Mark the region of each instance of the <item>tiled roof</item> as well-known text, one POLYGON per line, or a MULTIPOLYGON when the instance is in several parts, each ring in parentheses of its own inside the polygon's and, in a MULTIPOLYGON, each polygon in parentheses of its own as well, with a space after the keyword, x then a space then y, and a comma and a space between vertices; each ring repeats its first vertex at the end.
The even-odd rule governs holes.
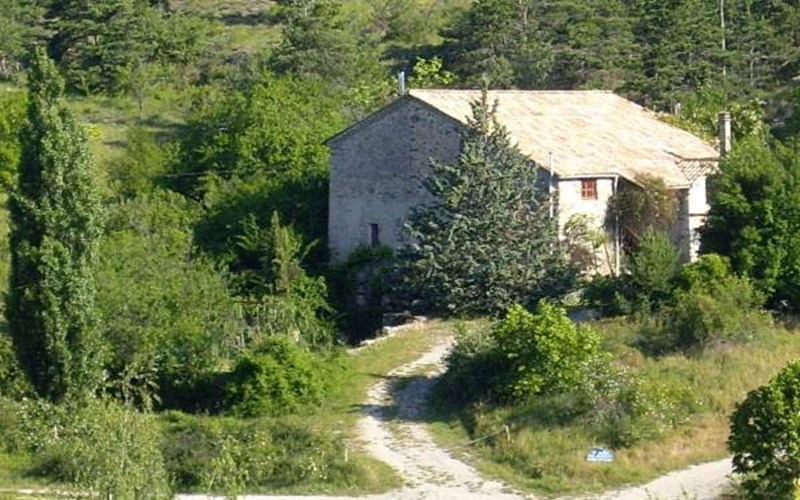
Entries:
POLYGON ((710 159, 681 160, 677 165, 690 182, 694 182, 698 178, 712 174, 718 168, 718 158, 708 158, 710 159))
MULTIPOLYGON (((497 118, 507 129, 520 150, 539 165, 548 168, 551 155, 554 173, 563 177, 619 175, 631 180, 642 174, 661 177, 670 188, 686 187, 715 163, 719 155, 711 145, 690 133, 666 123, 658 118, 657 114, 610 92, 600 91, 489 91, 489 101, 498 103, 497 118)), ((409 95, 464 123, 471 114, 470 103, 480 99, 480 90, 435 90, 421 89, 410 91, 409 95)))

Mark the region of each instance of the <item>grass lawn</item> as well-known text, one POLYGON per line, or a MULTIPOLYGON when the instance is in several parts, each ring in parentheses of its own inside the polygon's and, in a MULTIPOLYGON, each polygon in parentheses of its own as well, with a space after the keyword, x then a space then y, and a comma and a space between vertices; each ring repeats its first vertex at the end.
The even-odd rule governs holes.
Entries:
POLYGON ((725 345, 694 356, 676 354, 659 358, 647 358, 629 344, 632 338, 632 327, 620 321, 606 321, 594 325, 604 338, 605 347, 633 371, 641 374, 646 384, 659 384, 670 387, 684 385, 696 399, 696 410, 688 420, 653 440, 644 440, 628 448, 616 450, 615 462, 608 464, 589 463, 584 458, 591 447, 603 445, 580 420, 545 424, 527 414, 525 407, 493 407, 485 405, 458 413, 441 406, 431 413, 432 429, 440 444, 454 449, 488 475, 498 477, 517 487, 545 495, 592 492, 645 483, 667 472, 692 465, 725 457, 730 415, 736 403, 744 399, 747 392, 765 383, 786 364, 800 357, 800 340, 796 332, 780 327, 746 345, 725 345), (472 446, 461 446, 468 441, 498 430, 511 421, 511 440, 507 439, 504 433, 472 446))

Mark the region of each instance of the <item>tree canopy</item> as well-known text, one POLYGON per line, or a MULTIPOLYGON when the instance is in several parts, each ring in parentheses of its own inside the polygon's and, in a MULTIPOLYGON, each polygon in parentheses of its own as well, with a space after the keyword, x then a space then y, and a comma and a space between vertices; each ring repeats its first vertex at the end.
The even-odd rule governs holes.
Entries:
POLYGON ((485 91, 480 101, 472 103, 472 115, 464 132, 462 149, 456 164, 433 161, 425 186, 435 201, 414 210, 406 227, 413 242, 407 249, 409 263, 406 272, 407 284, 428 308, 457 314, 499 312, 515 303, 530 304, 545 296, 554 296, 564 289, 569 273, 558 249, 556 219, 549 215, 552 199, 545 189, 537 168, 512 145, 507 131, 495 118, 496 104, 490 104, 485 91))

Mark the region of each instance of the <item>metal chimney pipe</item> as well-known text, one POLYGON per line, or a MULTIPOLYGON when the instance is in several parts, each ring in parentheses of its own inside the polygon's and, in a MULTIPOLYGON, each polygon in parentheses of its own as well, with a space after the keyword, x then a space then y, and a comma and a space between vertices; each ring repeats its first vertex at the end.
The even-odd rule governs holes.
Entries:
POLYGON ((722 112, 719 116, 719 141, 720 155, 725 156, 731 151, 732 145, 731 116, 729 112, 722 112))
POLYGON ((406 74, 404 70, 398 73, 398 92, 400 96, 404 96, 406 93, 406 74))

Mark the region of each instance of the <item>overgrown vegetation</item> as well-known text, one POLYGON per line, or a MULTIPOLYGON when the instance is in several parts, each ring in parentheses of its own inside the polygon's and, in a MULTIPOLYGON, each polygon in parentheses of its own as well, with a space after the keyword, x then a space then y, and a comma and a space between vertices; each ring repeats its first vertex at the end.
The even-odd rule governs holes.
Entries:
MULTIPOLYGON (((443 422, 434 424, 435 432, 444 443, 462 445, 466 440, 481 439, 469 448, 481 468, 520 486, 540 492, 558 494, 616 487, 635 481, 641 483, 668 470, 724 456, 729 416, 744 394, 773 375, 780 367, 800 354, 792 332, 766 325, 744 340, 709 346, 699 351, 672 351, 658 355, 640 347, 648 324, 622 319, 591 323, 592 335, 600 340, 598 349, 579 371, 568 371, 570 383, 535 397, 508 399, 501 390, 508 386, 498 382, 506 373, 517 374, 499 354, 501 343, 494 332, 504 327, 505 319, 492 328, 479 328, 462 332, 448 362, 448 370, 440 387, 434 416, 443 422), (586 452, 597 445, 613 448, 616 460, 610 466, 585 462, 586 452)), ((569 320, 563 317, 559 322, 551 322, 537 340, 546 347, 569 320)), ((543 324, 545 318, 533 316, 536 323, 543 324)), ((513 310, 511 318, 521 313, 513 310)), ((560 364, 550 364, 554 371, 560 364)))
MULTIPOLYGON (((336 271, 326 269, 327 137, 376 109, 391 97, 393 72, 403 69, 416 87, 472 87, 488 79, 492 88, 553 89, 605 88, 660 110, 682 107, 674 123, 711 138, 719 111, 732 112, 737 143, 710 189, 712 210, 702 241, 706 257, 682 268, 664 236, 675 202, 657 181, 642 179, 615 199, 629 255, 621 276, 597 279, 583 296, 588 304, 629 318, 588 330, 569 324, 557 304, 536 305, 543 296, 560 297, 571 287, 535 176, 490 117, 491 103, 482 102, 459 165, 435 165, 431 188, 444 204, 411 222, 420 242, 406 295, 413 305, 456 315, 499 314, 515 302, 527 306, 493 329, 463 336, 451 358, 449 380, 459 381, 468 430, 478 436, 507 419, 514 421, 512 442, 490 441, 486 455, 534 478, 537 489, 574 489, 552 473, 557 467, 600 484, 639 479, 655 470, 633 462, 681 439, 699 441, 714 455, 723 439, 718 423, 733 403, 796 354, 790 338, 759 307, 798 310, 797 134, 800 130, 797 41, 800 7, 789 1, 725 4, 726 28, 719 28, 720 2, 710 0, 640 1, 401 0, 203 1, 100 0, 92 2, 0 0, 0 182, 7 192, 0 215, 0 267, 9 332, 0 331, 0 397, 0 430, 9 448, 0 453, 0 479, 7 469, 36 476, 15 478, 20 482, 56 480, 117 497, 165 496, 175 488, 235 494, 247 490, 368 491, 395 484, 388 473, 355 453, 345 461, 345 440, 332 432, 347 429, 370 377, 427 344, 392 346, 375 363, 340 356, 338 340, 357 341, 375 332, 395 281, 397 258, 382 250, 361 252, 336 271), (573 458, 596 440, 620 448, 615 471, 575 466, 573 458), (77 393, 89 398, 81 408, 28 400, 37 394, 58 401, 77 393), (564 452, 547 465, 534 460, 543 445, 564 452), (34 47, 43 47, 65 79, 66 99, 55 70, 34 47), (434 225, 450 228, 457 237, 448 241, 434 225), (157 413, 169 408, 213 416, 157 413), (729 382, 709 391, 709 379, 729 382), (704 425, 713 442, 700 439, 704 425)), ((577 223, 570 227, 570 255, 594 270, 600 242, 577 223)), ((688 458, 658 463, 661 471, 688 458)))

